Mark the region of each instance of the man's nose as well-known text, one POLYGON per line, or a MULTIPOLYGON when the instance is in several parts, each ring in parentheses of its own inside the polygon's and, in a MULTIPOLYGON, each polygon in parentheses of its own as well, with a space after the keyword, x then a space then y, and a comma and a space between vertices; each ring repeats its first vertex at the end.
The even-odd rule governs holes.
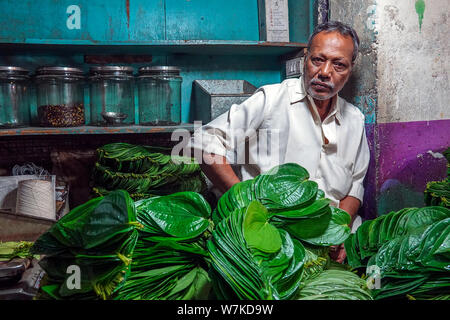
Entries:
POLYGON ((332 70, 332 65, 331 61, 325 61, 327 62, 323 63, 320 69, 319 75, 317 75, 321 78, 330 78, 332 70))

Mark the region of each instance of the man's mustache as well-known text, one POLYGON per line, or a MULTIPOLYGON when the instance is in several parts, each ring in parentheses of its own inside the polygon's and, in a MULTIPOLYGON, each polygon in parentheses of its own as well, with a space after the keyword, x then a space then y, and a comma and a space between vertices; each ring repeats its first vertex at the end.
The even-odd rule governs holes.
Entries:
POLYGON ((312 85, 318 85, 326 87, 331 90, 335 89, 334 88, 334 84, 329 82, 323 82, 315 79, 311 79, 309 83, 310 87, 312 85))

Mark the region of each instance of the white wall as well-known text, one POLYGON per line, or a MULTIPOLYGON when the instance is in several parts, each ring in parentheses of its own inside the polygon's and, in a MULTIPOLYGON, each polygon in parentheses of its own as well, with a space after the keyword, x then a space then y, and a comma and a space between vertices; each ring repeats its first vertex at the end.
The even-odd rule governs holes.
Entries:
POLYGON ((422 121, 445 119, 450 119, 450 96, 449 83, 450 53, 450 26, 449 22, 450 6, 450 1, 444 0, 424 0, 425 8, 421 30, 419 26, 419 17, 415 8, 415 0, 378 0, 376 8, 377 53, 378 61, 377 66, 378 108, 377 123, 391 122, 422 121))

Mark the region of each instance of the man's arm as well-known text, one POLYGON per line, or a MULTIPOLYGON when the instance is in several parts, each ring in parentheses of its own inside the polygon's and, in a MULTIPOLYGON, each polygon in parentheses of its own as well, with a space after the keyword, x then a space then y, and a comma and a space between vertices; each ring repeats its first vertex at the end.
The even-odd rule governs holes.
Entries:
POLYGON ((225 157, 218 155, 203 152, 203 161, 200 165, 202 170, 208 178, 220 191, 224 193, 236 183, 240 182, 239 178, 237 177, 229 163, 227 161, 225 157))
MULTIPOLYGON (((349 213, 351 217, 350 227, 352 226, 358 211, 362 203, 364 192, 363 184, 364 178, 367 172, 370 158, 369 150, 367 140, 365 133, 363 129, 359 147, 355 163, 355 168, 353 174, 353 183, 350 191, 348 195, 342 199, 340 201, 339 207, 349 213)), ((346 257, 346 253, 343 244, 339 246, 333 246, 330 251, 330 255, 336 262, 343 263, 346 257)))
POLYGON ((341 200, 340 199, 339 208, 344 210, 348 213, 349 213, 351 217, 351 221, 350 226, 352 225, 354 220, 361 205, 361 201, 358 199, 352 196, 347 196, 341 200))
MULTIPOLYGON (((354 220, 361 205, 361 201, 353 196, 348 195, 341 200, 340 199, 339 208, 346 211, 351 216, 350 229, 353 224, 354 220)), ((330 247, 330 257, 334 260, 339 263, 343 263, 346 257, 345 249, 343 244, 339 245, 330 247)))
POLYGON ((224 193, 233 185, 240 181, 227 161, 226 157, 227 153, 235 151, 245 143, 245 138, 254 135, 264 120, 265 115, 268 111, 264 90, 259 90, 250 97, 239 105, 233 104, 228 112, 221 115, 209 123, 196 130, 188 145, 199 163, 202 170, 215 187, 224 193))

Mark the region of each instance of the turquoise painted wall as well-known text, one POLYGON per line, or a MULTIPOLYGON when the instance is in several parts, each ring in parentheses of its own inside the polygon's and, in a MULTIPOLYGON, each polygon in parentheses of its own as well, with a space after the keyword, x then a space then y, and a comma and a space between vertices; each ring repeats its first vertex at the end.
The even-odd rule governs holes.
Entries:
POLYGON ((50 43, 63 40, 96 44, 100 42, 116 41, 133 42, 161 40, 193 40, 197 39, 220 40, 259 40, 257 0, 229 0, 225 1, 213 0, 111 0, 107 1, 71 0, 42 0, 38 1, 28 0, 20 1, 0 0, 0 21, 2 25, 0 32, 0 42, 50 43))
MULTIPOLYGON (((152 63, 140 64, 132 64, 136 69, 144 65, 175 65, 181 67, 182 85, 182 122, 192 122, 192 105, 191 100, 192 82, 197 79, 240 79, 248 81, 257 87, 281 81, 283 77, 283 62, 280 56, 287 51, 280 47, 269 52, 269 48, 255 48, 259 43, 258 0, 76 0, 42 0, 38 1, 28 0, 18 1, 0 0, 0 65, 16 65, 26 67, 33 71, 38 67, 44 65, 68 65, 82 68, 87 72, 92 65, 84 63, 85 54, 103 55, 128 54, 152 55, 152 63), (191 44, 197 44, 193 50, 191 44)), ((292 42, 305 42, 315 22, 312 0, 289 0, 290 33, 292 42)), ((88 108, 89 98, 86 94, 85 104, 88 108)), ((32 110, 35 115, 35 102, 32 102, 32 110)))

